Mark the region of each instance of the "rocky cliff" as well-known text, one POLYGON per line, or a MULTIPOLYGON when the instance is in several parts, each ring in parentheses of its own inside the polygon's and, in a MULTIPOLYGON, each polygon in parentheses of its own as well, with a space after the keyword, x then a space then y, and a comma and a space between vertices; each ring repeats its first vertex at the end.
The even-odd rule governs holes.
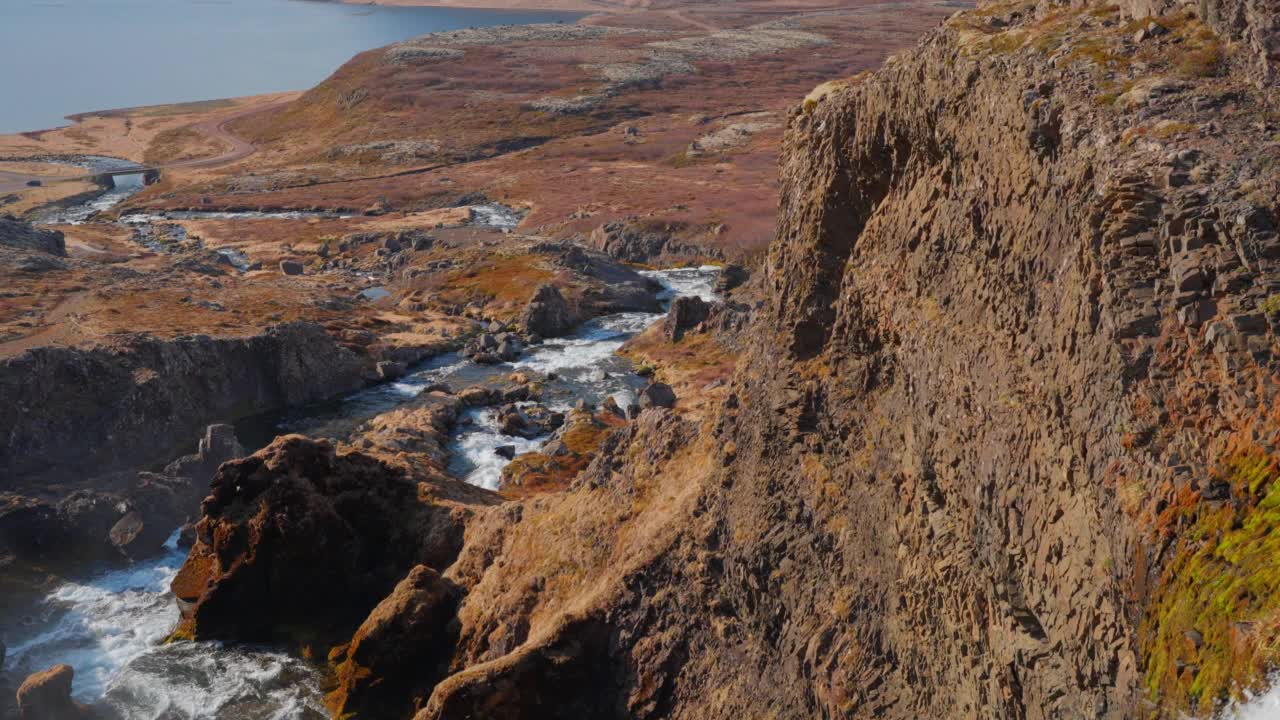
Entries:
MULTIPOLYGON (((1272 536, 1280 496, 1274 348, 1280 316, 1276 91, 1261 73, 1274 10, 1260 3, 1145 8, 1004 3, 960 13, 876 73, 821 85, 791 115, 784 154, 781 229, 766 262, 764 293, 727 398, 701 420, 656 407, 607 436, 593 462, 563 490, 469 508, 453 555, 429 562, 407 557, 394 569, 406 578, 363 624, 382 628, 403 611, 405 633, 376 635, 397 648, 432 642, 430 670, 397 686, 420 720, 466 718, 1002 717, 1050 718, 1202 715, 1264 681, 1280 637, 1280 577, 1272 536), (443 576, 413 577, 418 561, 443 576), (455 614, 444 641, 438 613, 455 614)), ((235 518, 221 512, 204 523, 228 523, 219 537, 239 537, 235 518)), ((278 449, 254 462, 285 478, 278 449)), ((389 571, 378 576, 377 591, 390 592, 389 571)), ((218 596, 216 577, 201 591, 218 596)))
POLYGON ((6 428, 0 444, 0 466, 9 470, 0 480, 0 490, 24 483, 78 479, 86 475, 168 461, 207 424, 322 399, 361 386, 371 371, 371 361, 338 344, 317 324, 292 322, 248 338, 220 338, 198 335, 162 340, 143 335, 94 348, 41 347, 0 362, 0 428, 6 428))

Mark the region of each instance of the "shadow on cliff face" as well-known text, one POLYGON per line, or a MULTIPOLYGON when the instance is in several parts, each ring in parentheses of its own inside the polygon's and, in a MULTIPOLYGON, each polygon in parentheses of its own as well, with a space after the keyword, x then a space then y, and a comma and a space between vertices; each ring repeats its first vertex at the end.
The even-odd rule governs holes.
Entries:
POLYGON ((623 679, 627 677, 625 665, 618 657, 624 653, 617 630, 598 617, 568 617, 551 632, 549 641, 527 643, 518 650, 491 662, 471 667, 450 677, 435 688, 426 707, 415 716, 415 720, 441 720, 457 718, 490 718, 494 720, 577 720, 581 718, 629 718, 626 706, 629 689, 623 679))
POLYGON ((144 337, 132 338, 124 348, 37 348, 0 363, 0 395, 7 400, 0 409, 0 426, 8 429, 0 449, 0 465, 8 469, 0 487, 79 479, 88 474, 148 466, 175 456, 209 422, 229 421, 265 410, 299 405, 358 388, 365 382, 371 362, 336 343, 318 324, 294 323, 278 326, 261 335, 244 338, 183 337, 167 341, 144 337))

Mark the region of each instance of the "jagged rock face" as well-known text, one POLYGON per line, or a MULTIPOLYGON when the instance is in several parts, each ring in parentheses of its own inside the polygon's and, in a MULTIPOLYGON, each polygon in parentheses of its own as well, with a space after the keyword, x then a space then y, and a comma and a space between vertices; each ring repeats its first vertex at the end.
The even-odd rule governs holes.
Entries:
POLYGON ((330 443, 297 436, 283 436, 255 455, 222 466, 203 505, 194 548, 172 585, 182 613, 177 633, 179 637, 268 640, 283 627, 324 634, 349 632, 415 564, 447 568, 461 547, 462 520, 454 506, 419 499, 432 494, 407 477, 406 471, 359 452, 338 454, 330 443))
MULTIPOLYGON (((1185 307, 1203 307, 1254 339, 1233 335, 1234 364, 1270 363, 1272 341, 1262 323, 1230 319, 1261 302, 1267 291, 1207 285, 1197 274, 1206 267, 1227 278, 1243 264, 1253 282, 1271 283, 1275 269, 1273 210, 1246 206, 1230 185, 1178 177, 1193 164, 1185 143, 1124 141, 1132 125, 1211 120, 1188 96, 1150 102, 1137 117, 1098 102, 1100 92, 1064 59, 1054 68, 1036 46, 1035 27, 1017 54, 945 29, 871 78, 858 78, 806 104, 792 119, 783 156, 783 222, 767 266, 770 296, 745 367, 761 380, 743 383, 719 434, 734 449, 718 511, 723 513, 726 614, 743 622, 748 657, 764 658, 758 682, 746 683, 705 660, 695 662, 749 703, 807 715, 901 717, 1129 717, 1135 715, 1153 660, 1139 638, 1166 555, 1148 522, 1175 496, 1172 465, 1189 461, 1188 476, 1212 475, 1216 435, 1242 427, 1244 415, 1178 428, 1156 410, 1198 374, 1224 396, 1239 395, 1251 372, 1219 374, 1199 328, 1177 319, 1185 307), (1129 507, 1118 487, 1149 494, 1152 510, 1129 507), (1143 427, 1171 441, 1141 447, 1143 427)), ((1256 141, 1250 122, 1264 102, 1240 90, 1248 110, 1226 121, 1236 141, 1196 144, 1200 157, 1229 174, 1250 166, 1234 149, 1256 141)), ((1065 32, 1104 37, 1108 26, 1079 15, 1065 32)))
POLYGON ((0 466, 7 467, 0 488, 19 481, 46 482, 159 462, 175 456, 185 442, 213 421, 223 421, 325 398, 361 386, 369 361, 338 345, 317 325, 295 322, 249 338, 216 339, 201 335, 162 341, 145 337, 132 340, 125 347, 85 349, 50 347, 32 350, 0 363, 0 395, 7 399, 0 408, 0 427, 6 428, 0 446, 0 466))

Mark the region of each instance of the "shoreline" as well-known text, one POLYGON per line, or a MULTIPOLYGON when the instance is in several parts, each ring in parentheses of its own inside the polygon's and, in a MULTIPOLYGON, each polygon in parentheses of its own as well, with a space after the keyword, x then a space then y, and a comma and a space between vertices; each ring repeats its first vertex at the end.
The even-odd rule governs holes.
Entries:
POLYGON ((609 15, 625 12, 623 8, 593 0, 509 0, 501 5, 499 0, 331 0, 345 5, 362 6, 405 7, 431 7, 479 10, 518 11, 579 12, 588 13, 583 19, 595 15, 609 15))

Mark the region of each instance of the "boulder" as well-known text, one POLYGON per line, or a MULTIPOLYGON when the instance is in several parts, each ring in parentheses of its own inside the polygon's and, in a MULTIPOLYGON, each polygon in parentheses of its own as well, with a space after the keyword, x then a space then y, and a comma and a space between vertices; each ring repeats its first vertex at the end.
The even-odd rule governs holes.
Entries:
POLYGON ((537 334, 541 337, 559 337, 569 332, 575 324, 573 314, 564 298, 556 286, 548 283, 542 285, 537 289, 527 305, 521 317, 521 324, 527 333, 537 334))
POLYGON ((88 708, 73 700, 71 696, 74 673, 72 666, 63 664, 54 666, 46 670, 29 675, 17 691, 16 698, 22 720, 79 720, 88 716, 88 708))
POLYGON ((511 445, 504 445, 495 448, 495 454, 508 460, 514 459, 516 452, 515 446, 511 445))
POLYGON ((715 289, 716 293, 722 296, 739 287, 749 279, 750 275, 749 271, 745 268, 736 264, 726 264, 722 268, 717 278, 715 289))
POLYGON ((389 236, 384 239, 383 244, 384 249, 391 253, 400 252, 403 248, 401 243, 395 236, 389 236))
POLYGON ((677 399, 672 387, 664 383, 652 383, 639 393, 639 405, 642 410, 653 408, 675 408, 677 399))
POLYGON ((380 380, 389 381, 401 378, 406 374, 407 368, 404 363, 392 361, 381 361, 376 364, 376 371, 380 380))
POLYGON ((497 354, 500 359, 505 362, 511 362, 518 359, 523 351, 523 347, 518 341, 512 340, 504 340, 498 347, 497 354))
POLYGON ((279 268, 282 274, 289 276, 298 276, 304 274, 304 268, 302 264, 298 262, 289 260, 284 260, 279 263, 279 268))
POLYGON ((679 341, 685 332, 694 328, 706 320, 710 313, 712 307, 698 296, 679 296, 672 301, 669 312, 663 322, 663 333, 670 341, 679 341))

